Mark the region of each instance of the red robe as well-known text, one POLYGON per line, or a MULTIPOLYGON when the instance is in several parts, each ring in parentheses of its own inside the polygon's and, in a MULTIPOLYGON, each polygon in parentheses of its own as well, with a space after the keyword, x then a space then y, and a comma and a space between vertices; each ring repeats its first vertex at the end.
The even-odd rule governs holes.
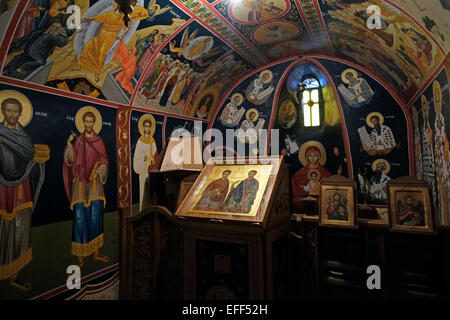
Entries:
POLYGON ((92 182, 90 178, 96 168, 103 164, 107 166, 109 164, 105 146, 101 137, 94 132, 92 132, 92 138, 87 138, 84 131, 76 140, 73 147, 74 149, 74 162, 71 167, 67 166, 65 162, 63 164, 63 177, 66 194, 70 202, 72 201, 72 194, 71 190, 73 178, 78 177, 81 182, 82 182, 89 187, 92 182))
POLYGON ((222 206, 229 189, 229 183, 228 179, 224 178, 220 178, 210 183, 205 189, 200 200, 199 201, 196 207, 197 209, 201 209, 206 206, 208 210, 215 209, 219 210, 222 206))
POLYGON ((117 48, 113 59, 115 60, 118 56, 122 57, 120 64, 123 70, 117 74, 115 78, 125 90, 127 90, 129 94, 133 94, 133 87, 131 81, 136 71, 136 55, 135 57, 136 47, 131 55, 127 54, 129 50, 124 43, 125 42, 120 42, 117 48))
POLYGON ((293 212, 297 213, 301 213, 303 206, 303 198, 308 197, 308 192, 303 189, 308 184, 310 180, 308 176, 310 170, 316 170, 320 173, 320 177, 319 182, 323 178, 329 177, 331 176, 330 172, 319 164, 317 167, 311 167, 307 166, 297 171, 291 179, 292 190, 293 204, 293 212))

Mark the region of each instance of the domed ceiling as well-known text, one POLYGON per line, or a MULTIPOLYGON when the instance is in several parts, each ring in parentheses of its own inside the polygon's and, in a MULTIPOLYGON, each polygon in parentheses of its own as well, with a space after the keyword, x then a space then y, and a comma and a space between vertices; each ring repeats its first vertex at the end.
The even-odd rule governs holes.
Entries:
POLYGON ((124 32, 122 16, 115 8, 114 0, 49 0, 17 1, 1 1, 0 33, 2 40, 0 56, 2 62, 2 76, 17 84, 31 83, 43 90, 71 92, 71 95, 84 95, 93 100, 102 99, 111 104, 131 105, 142 109, 209 120, 212 112, 198 111, 204 95, 213 93, 207 103, 215 107, 227 91, 245 74, 277 60, 303 55, 329 56, 352 62, 362 67, 396 92, 404 104, 408 103, 443 61, 450 48, 450 0, 394 0, 390 1, 374 0, 163 0, 137 0, 131 11, 128 30, 124 32), (76 13, 79 8, 81 22, 77 31, 76 13))

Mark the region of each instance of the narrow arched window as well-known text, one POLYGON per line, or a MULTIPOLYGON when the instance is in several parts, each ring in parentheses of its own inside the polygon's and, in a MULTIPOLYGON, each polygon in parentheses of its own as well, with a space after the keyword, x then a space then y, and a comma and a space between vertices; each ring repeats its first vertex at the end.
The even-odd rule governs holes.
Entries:
POLYGON ((301 101, 303 112, 304 127, 317 127, 321 125, 321 116, 320 105, 321 101, 320 94, 320 83, 316 78, 309 76, 302 80, 303 87, 303 91, 301 94, 301 101))

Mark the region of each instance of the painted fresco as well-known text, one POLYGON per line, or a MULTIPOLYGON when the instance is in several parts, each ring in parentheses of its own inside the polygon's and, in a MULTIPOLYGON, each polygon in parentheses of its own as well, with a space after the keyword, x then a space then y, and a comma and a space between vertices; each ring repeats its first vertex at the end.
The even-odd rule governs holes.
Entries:
POLYGON ((314 0, 303 0, 297 2, 298 7, 301 11, 306 20, 312 37, 315 43, 316 48, 315 52, 319 52, 327 54, 331 54, 333 53, 330 46, 326 31, 322 23, 322 17, 318 13, 315 6, 318 2, 314 0))
POLYGON ((224 22, 217 11, 212 9, 204 4, 199 0, 171 0, 175 3, 185 8, 194 14, 210 27, 210 29, 227 40, 230 45, 240 54, 251 63, 257 66, 265 65, 267 62, 263 57, 261 53, 254 50, 246 39, 237 33, 228 25, 224 22))
MULTIPOLYGON (((279 152, 286 155, 293 177, 298 171, 297 180, 292 184, 300 187, 297 198, 313 197, 321 178, 334 174, 341 174, 352 177, 358 182, 358 203, 362 205, 369 217, 382 220, 386 220, 387 188, 387 180, 410 174, 409 159, 409 142, 407 121, 404 111, 387 90, 361 70, 329 59, 317 58, 317 62, 321 64, 331 76, 332 84, 318 66, 310 62, 304 62, 290 70, 283 84, 279 82, 283 73, 275 70, 286 70, 290 63, 283 63, 257 72, 251 75, 234 88, 216 114, 211 126, 225 133, 226 128, 235 129, 235 141, 219 154, 231 155, 236 152, 259 152, 251 142, 257 142, 257 133, 273 120, 273 128, 280 129, 279 141, 280 145, 279 152), (303 112, 299 106, 300 101, 296 93, 297 84, 309 75, 313 75, 320 82, 322 103, 320 127, 304 128, 303 112), (348 133, 349 151, 342 133, 343 119, 348 133), (276 109, 267 116, 265 109, 272 105, 276 96, 276 109), (271 94, 273 83, 280 84, 279 93, 271 94), (273 72, 270 81, 263 75, 267 71, 273 72), (256 133, 253 137, 245 134, 246 130, 256 133), (341 118, 339 107, 341 106, 344 119, 341 118), (319 163, 321 168, 312 173, 319 163), (256 94, 251 95, 255 87, 256 94), (311 164, 312 159, 318 162, 311 164), (260 100, 263 104, 257 105, 260 100)), ((213 142, 210 147, 214 150, 219 151, 213 142)), ((300 200, 298 210, 302 210, 300 200)))
MULTIPOLYGON (((306 29, 296 8, 294 2, 291 3, 282 1, 278 3, 273 2, 270 4, 260 0, 252 1, 234 2, 226 0, 214 6, 225 19, 229 21, 243 36, 251 41, 258 51, 270 58, 269 53, 269 49, 278 43, 289 40, 294 38, 305 47, 313 47, 309 34, 305 31, 306 29), (283 11, 275 10, 269 11, 270 5, 278 7, 283 11), (276 19, 265 13, 266 11, 278 15, 276 19), (255 17, 260 16, 259 20, 255 17), (292 8, 289 12, 286 10, 292 8), (257 8, 261 5, 261 9, 257 8)), ((292 50, 288 56, 292 56, 297 53, 292 50)))
POLYGON ((197 85, 188 98, 183 114, 201 119, 209 120, 214 113, 218 104, 220 103, 220 100, 232 85, 237 82, 240 78, 252 70, 254 68, 238 55, 234 52, 227 55, 205 71, 197 83, 197 85))
POLYGON ((387 82, 393 85, 398 92, 405 93, 413 87, 417 88, 424 83, 443 59, 443 55, 433 40, 416 24, 406 16, 402 14, 394 7, 380 0, 370 2, 358 0, 344 1, 322 1, 321 7, 336 56, 342 56, 363 65, 377 74, 378 66, 385 65, 384 69, 389 68, 382 76, 387 82), (382 15, 381 20, 381 28, 371 30, 367 28, 367 9, 368 5, 376 5, 380 7, 382 15), (400 73, 408 75, 409 80, 398 81, 404 76, 400 73), (388 76, 391 71, 397 74, 396 76, 388 76))
POLYGON ((339 111, 333 91, 328 79, 318 66, 310 62, 295 63, 282 84, 277 104, 277 112, 274 116, 275 121, 273 127, 280 130, 279 136, 281 153, 286 156, 286 160, 290 167, 291 178, 292 204, 294 212, 303 212, 308 210, 308 200, 316 203, 315 208, 319 207, 317 202, 320 191, 320 180, 334 174, 349 175, 346 163, 347 157, 343 138, 339 111), (318 127, 305 127, 301 96, 297 95, 297 87, 299 83, 312 76, 320 85, 319 95, 323 106, 320 111, 321 123, 318 127))
MULTIPOLYGON (((39 20, 35 17, 21 25, 14 36, 14 42, 10 45, 9 52, 3 71, 4 75, 61 89, 127 104, 136 85, 147 64, 162 43, 187 21, 189 17, 166 0, 156 2, 139 0, 130 15, 129 30, 125 32, 125 22, 116 3, 112 0, 86 1, 58 1, 47 2, 46 11, 40 10, 39 20), (80 30, 68 29, 66 23, 69 15, 65 13, 70 4, 80 5, 82 17, 80 30)), ((27 7, 24 14, 26 16, 31 7, 27 7)))
POLYGON ((148 176, 148 172, 155 163, 163 146, 163 126, 164 116, 160 115, 141 112, 133 110, 131 114, 130 130, 131 148, 131 161, 133 173, 132 174, 132 190, 133 215, 142 210, 142 202, 144 194, 146 180, 148 176))
MULTIPOLYGON (((138 106, 174 114, 182 114, 184 105, 186 101, 190 96, 195 85, 202 75, 215 60, 230 50, 229 47, 203 27, 196 22, 192 22, 191 24, 173 38, 160 52, 150 66, 143 80, 143 85, 139 88, 134 104, 138 106)), ((208 108, 212 108, 211 100, 208 108)))
POLYGON ((363 72, 344 64, 324 59, 317 59, 331 75, 338 92, 341 105, 347 128, 352 158, 353 175, 358 184, 358 203, 369 211, 373 211, 374 217, 383 220, 387 219, 384 209, 387 203, 387 181, 398 177, 410 175, 409 158, 409 144, 407 120, 404 112, 398 103, 384 87, 363 72), (338 87, 343 88, 343 86, 355 93, 359 92, 361 102, 355 100, 352 105, 338 87), (357 87, 348 87, 353 83, 357 87), (351 73, 346 78, 346 73, 351 73), (349 78, 354 80, 348 82, 349 78))
POLYGON ((87 103, 62 97, 0 84, 0 99, 3 104, 0 129, 3 168, 16 168, 0 173, 0 186, 3 190, 0 197, 1 241, 0 248, 2 259, 0 263, 0 298, 30 298, 65 284, 67 280, 66 268, 70 265, 79 264, 83 277, 117 263, 118 259, 116 151, 116 109, 87 103))
POLYGON ((450 226, 450 209, 448 205, 450 197, 450 159, 448 133, 450 129, 450 124, 448 120, 450 117, 450 113, 449 109, 450 105, 449 86, 447 71, 445 67, 412 106, 413 117, 415 130, 416 162, 418 178, 428 181, 431 186, 436 223, 439 225, 450 226))
POLYGON ((231 19, 239 23, 246 24, 257 24, 266 21, 275 19, 281 16, 289 11, 290 7, 290 3, 285 0, 276 0, 271 2, 263 0, 245 0, 233 2, 229 5, 228 9, 228 13, 231 19))
POLYGON ((430 0, 425 3, 419 0, 389 0, 394 4, 403 9, 417 21, 422 24, 441 45, 447 53, 450 51, 450 25, 449 21, 450 11, 450 6, 447 0, 430 0))
MULTIPOLYGON (((225 154, 229 155, 235 153, 240 154, 246 152, 247 155, 258 155, 262 147, 258 147, 259 136, 263 129, 267 129, 269 127, 272 111, 273 100, 277 83, 288 63, 283 63, 251 74, 236 87, 232 91, 222 105, 217 111, 210 124, 213 128, 218 129, 224 133, 224 140, 226 129, 234 129, 235 137, 233 141, 223 141, 223 145, 226 145, 229 150, 225 154)), ((215 155, 223 154, 223 148, 217 148, 215 155)), ((211 144, 210 149, 215 150, 215 144, 211 144)))

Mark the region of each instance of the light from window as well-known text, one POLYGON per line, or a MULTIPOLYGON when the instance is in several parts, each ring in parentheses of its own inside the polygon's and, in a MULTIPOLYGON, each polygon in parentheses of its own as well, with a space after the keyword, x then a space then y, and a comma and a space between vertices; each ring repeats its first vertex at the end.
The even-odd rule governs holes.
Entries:
POLYGON ((308 78, 303 81, 306 89, 303 93, 302 100, 303 105, 304 127, 311 127, 320 126, 320 119, 319 96, 319 88, 320 86, 317 80, 312 78, 308 78))

